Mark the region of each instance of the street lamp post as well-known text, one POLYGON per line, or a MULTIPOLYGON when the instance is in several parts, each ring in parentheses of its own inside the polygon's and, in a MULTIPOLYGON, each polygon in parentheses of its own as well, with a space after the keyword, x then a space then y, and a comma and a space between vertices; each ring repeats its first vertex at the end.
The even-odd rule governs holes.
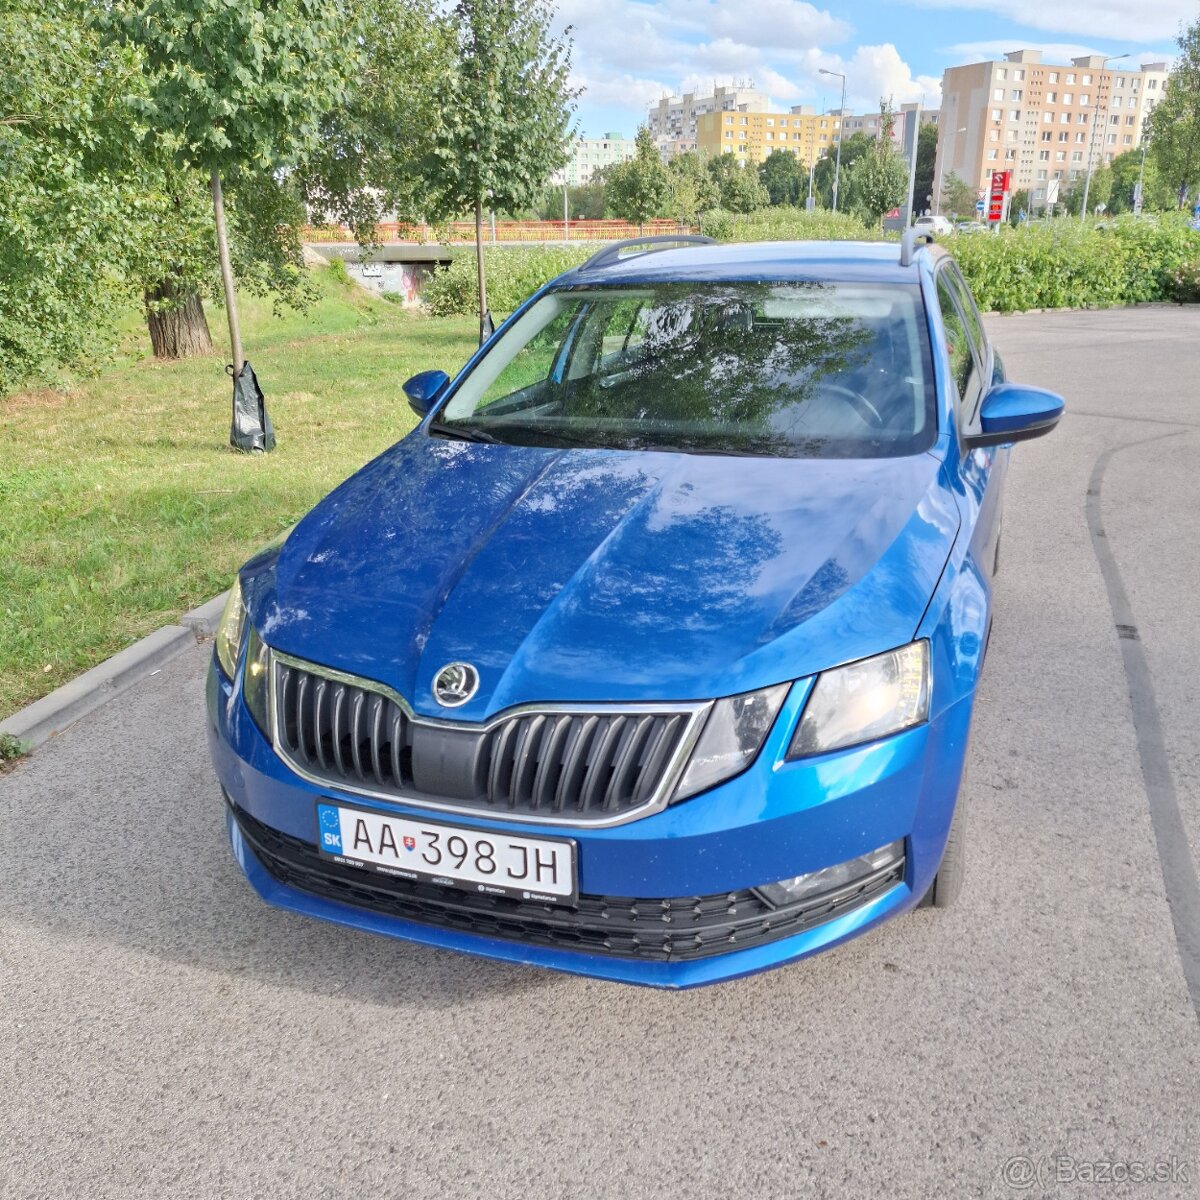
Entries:
MULTIPOLYGON (((1096 129, 1100 122, 1100 95, 1101 85, 1098 77, 1097 82, 1097 103, 1092 124, 1092 130, 1089 142, 1087 168, 1085 174, 1085 184, 1081 212, 1081 224, 1086 223, 1088 212, 1088 199, 1093 168, 1096 129)), ((1125 59, 1130 57, 1129 52, 1122 55, 1104 58, 1100 73, 1101 77, 1108 63, 1125 59)))
MULTIPOLYGON (((945 171, 945 159, 948 155, 940 156, 935 184, 934 201, 934 215, 940 215, 940 203, 945 171)), ((945 142, 949 143, 949 136, 956 137, 967 132, 967 127, 962 127, 954 131, 953 135, 948 135, 945 142)))
POLYGON ((838 199, 840 176, 840 160, 844 129, 842 122, 844 118, 846 87, 846 78, 845 74, 822 68, 818 73, 840 78, 842 82, 841 105, 839 112, 838 141, 835 166, 835 178, 833 183, 832 200, 832 209, 835 213, 838 208, 838 199))

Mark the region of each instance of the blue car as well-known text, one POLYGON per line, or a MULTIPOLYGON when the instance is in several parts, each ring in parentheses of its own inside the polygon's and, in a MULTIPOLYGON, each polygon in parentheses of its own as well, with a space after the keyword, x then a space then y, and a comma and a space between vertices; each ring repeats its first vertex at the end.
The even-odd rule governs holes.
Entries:
POLYGON ((1057 395, 1007 382, 958 267, 944 250, 909 234, 903 242, 717 245, 692 237, 614 245, 551 282, 513 314, 454 379, 428 371, 404 385, 421 424, 320 502, 286 537, 241 568, 218 631, 208 689, 209 738, 235 856, 262 899, 295 912, 443 948, 630 983, 679 988, 731 979, 812 955, 921 904, 948 906, 962 884, 963 805, 959 798, 977 684, 988 644, 1009 444, 1049 432, 1064 408, 1057 395))

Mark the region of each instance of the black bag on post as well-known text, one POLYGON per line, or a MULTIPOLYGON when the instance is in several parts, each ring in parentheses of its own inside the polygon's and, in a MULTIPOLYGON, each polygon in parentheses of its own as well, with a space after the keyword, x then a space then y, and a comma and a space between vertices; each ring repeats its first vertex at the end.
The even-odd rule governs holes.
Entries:
POLYGON ((266 411, 264 397, 252 367, 247 359, 243 365, 242 371, 234 380, 233 404, 230 443, 235 449, 245 452, 267 452, 275 447, 276 441, 272 424, 266 411))

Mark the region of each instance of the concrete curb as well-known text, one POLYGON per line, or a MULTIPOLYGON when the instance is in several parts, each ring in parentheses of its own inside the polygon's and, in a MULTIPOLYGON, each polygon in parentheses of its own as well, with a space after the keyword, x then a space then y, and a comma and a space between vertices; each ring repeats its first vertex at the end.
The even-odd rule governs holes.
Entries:
POLYGON ((213 635, 225 602, 226 592, 182 616, 179 624, 162 627, 37 701, 0 722, 0 733, 10 734, 33 749, 69 727, 82 717, 159 670, 164 663, 203 638, 213 635))

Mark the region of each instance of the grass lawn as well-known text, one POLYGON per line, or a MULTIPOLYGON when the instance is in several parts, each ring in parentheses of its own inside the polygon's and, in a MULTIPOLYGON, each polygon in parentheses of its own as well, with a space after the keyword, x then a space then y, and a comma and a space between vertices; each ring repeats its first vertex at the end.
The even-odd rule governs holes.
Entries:
MULTIPOLYGON (((0 717, 9 714, 227 587, 237 566, 258 547, 295 521, 336 484, 411 429, 416 420, 401 394, 401 382, 422 368, 458 369, 475 346, 475 321, 470 318, 430 318, 381 302, 319 270, 320 303, 306 313, 273 317, 269 302, 241 300, 245 351, 259 376, 279 443, 269 456, 241 456, 228 447, 232 385, 222 368, 228 354, 164 365, 148 358, 149 340, 131 315, 127 356, 98 376, 66 391, 37 391, 0 398, 0 717)), ((209 324, 218 347, 228 342, 223 310, 209 309, 209 324)))

